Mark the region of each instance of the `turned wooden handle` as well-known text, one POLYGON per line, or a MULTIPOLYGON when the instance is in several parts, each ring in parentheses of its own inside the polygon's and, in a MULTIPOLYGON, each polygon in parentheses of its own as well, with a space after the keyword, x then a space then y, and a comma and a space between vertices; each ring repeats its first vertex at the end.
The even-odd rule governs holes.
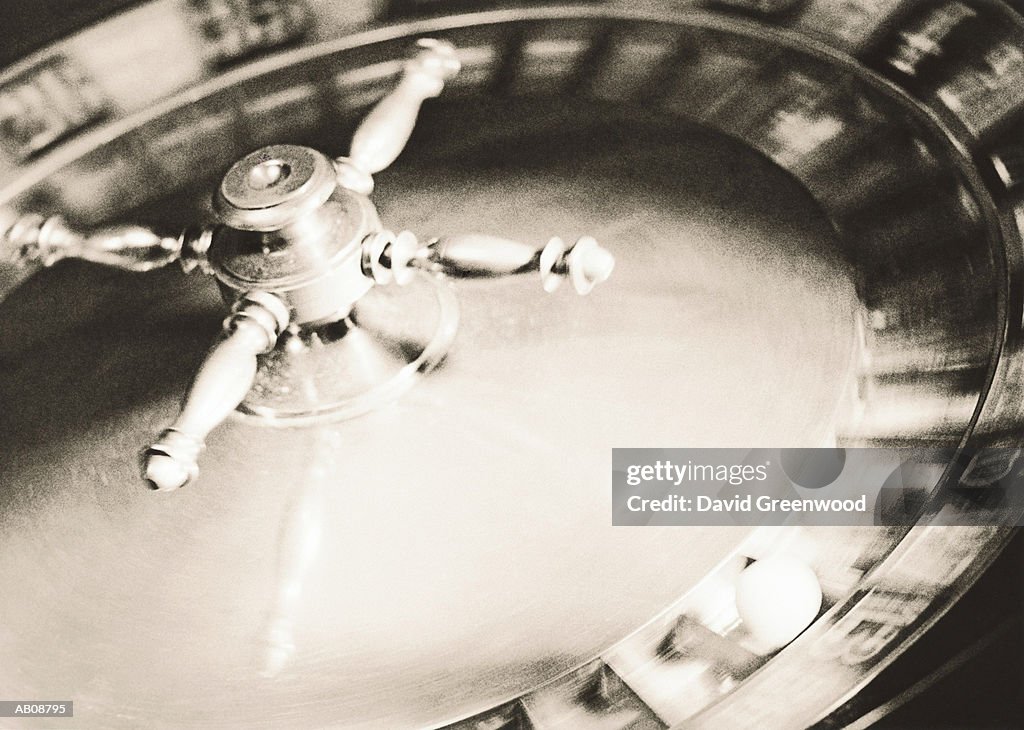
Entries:
POLYGON ((225 322, 225 334, 209 353, 195 376, 178 417, 143 454, 142 475, 152 488, 161 491, 172 491, 190 483, 198 474, 198 459, 209 433, 229 416, 250 391, 257 372, 257 356, 272 349, 289 320, 289 311, 280 299, 263 291, 246 294, 236 305, 233 313, 225 322))
POLYGON ((47 266, 66 258, 76 258, 128 270, 141 272, 163 267, 179 259, 182 251, 182 238, 161 236, 147 227, 129 224, 110 226, 87 232, 80 232, 69 228, 59 216, 46 217, 35 214, 28 214, 15 220, 0 233, 0 258, 22 265, 34 262, 47 266))
POLYGON ((449 275, 461 277, 498 277, 539 271, 544 288, 550 292, 557 288, 563 279, 569 279, 578 293, 586 294, 597 284, 607 280, 613 271, 615 262, 613 255, 590 237, 583 237, 570 247, 566 247, 560 238, 552 238, 542 249, 518 241, 482 234, 458 234, 439 238, 428 247, 426 261, 449 275))
POLYGON ((416 55, 406 63, 402 76, 396 88, 381 100, 360 124, 353 137, 348 162, 368 174, 375 174, 392 164, 407 144, 423 102, 440 94, 446 81, 458 72, 460 65, 454 48, 450 43, 429 39, 418 41, 416 55))

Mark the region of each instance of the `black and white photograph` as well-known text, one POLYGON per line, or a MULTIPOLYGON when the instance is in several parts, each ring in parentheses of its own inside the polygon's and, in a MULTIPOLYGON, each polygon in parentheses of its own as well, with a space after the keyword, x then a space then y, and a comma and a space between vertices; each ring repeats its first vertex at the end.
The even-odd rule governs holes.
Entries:
POLYGON ((0 0, 0 730, 862 730, 1024 729, 1024 403, 1024 0, 0 0))

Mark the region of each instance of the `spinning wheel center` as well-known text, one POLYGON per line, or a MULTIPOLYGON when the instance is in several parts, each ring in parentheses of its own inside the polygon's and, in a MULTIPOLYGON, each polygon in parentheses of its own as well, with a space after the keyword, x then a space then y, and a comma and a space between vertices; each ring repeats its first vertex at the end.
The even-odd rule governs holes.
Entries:
POLYGON ((332 161, 324 155, 312 149, 296 145, 271 145, 252 152, 234 164, 225 175, 215 196, 214 202, 217 213, 226 224, 234 228, 253 231, 272 231, 286 226, 302 215, 318 208, 330 197, 337 185, 336 173, 332 161))
POLYGON ((290 166, 286 163, 279 160, 269 160, 254 167, 250 170, 247 182, 251 188, 258 190, 263 190, 278 184, 289 177, 291 172, 290 166))

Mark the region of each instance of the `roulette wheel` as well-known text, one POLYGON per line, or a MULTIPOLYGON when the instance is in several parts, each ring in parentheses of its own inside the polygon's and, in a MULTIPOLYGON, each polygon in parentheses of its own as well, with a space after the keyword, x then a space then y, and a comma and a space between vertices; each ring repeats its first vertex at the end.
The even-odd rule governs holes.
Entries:
POLYGON ((101 4, 42 28, 0 76, 0 439, 0 700, 74 701, 54 727, 310 727, 607 728, 836 726, 870 714, 860 702, 958 606, 1012 538, 1019 504, 992 516, 969 499, 1015 469, 1021 437, 1021 266, 1024 20, 1012 6, 988 1, 926 3, 909 0, 599 3, 153 2, 101 4), (929 446, 947 455, 917 479, 927 496, 904 521, 868 526, 613 527, 609 514, 610 449, 647 446, 834 449, 929 446))

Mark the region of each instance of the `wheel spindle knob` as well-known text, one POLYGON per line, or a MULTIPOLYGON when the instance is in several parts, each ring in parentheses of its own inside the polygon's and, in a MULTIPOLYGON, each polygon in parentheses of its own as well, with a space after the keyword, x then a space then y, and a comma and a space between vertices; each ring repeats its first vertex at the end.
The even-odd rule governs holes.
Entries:
POLYGON ((142 476, 153 489, 160 491, 173 491, 193 481, 198 474, 198 459, 210 431, 226 419, 245 397, 253 385, 257 371, 257 356, 273 349, 280 334, 288 324, 290 316, 287 306, 274 295, 264 292, 251 292, 240 299, 224 323, 225 334, 207 356, 194 379, 178 417, 172 425, 163 431, 155 443, 142 453, 142 476))

